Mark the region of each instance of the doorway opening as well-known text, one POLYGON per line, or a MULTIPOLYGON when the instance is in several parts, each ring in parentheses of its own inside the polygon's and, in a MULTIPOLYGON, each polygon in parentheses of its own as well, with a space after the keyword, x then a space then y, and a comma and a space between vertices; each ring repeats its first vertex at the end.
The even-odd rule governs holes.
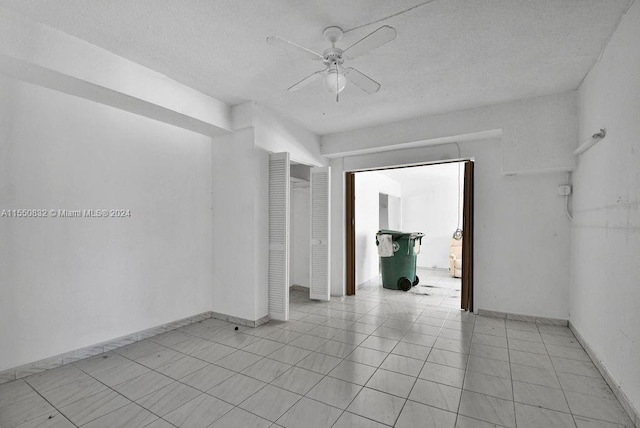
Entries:
POLYGON ((289 267, 290 267, 289 286, 308 292, 309 290, 311 278, 310 271, 310 245, 311 241, 310 210, 310 168, 309 166, 291 162, 290 169, 290 244, 289 267))
POLYGON ((379 201, 378 205, 379 213, 379 220, 378 229, 381 230, 387 229, 388 230, 397 230, 401 227, 400 222, 401 202, 401 198, 392 194, 384 193, 379 193, 379 201))
POLYGON ((322 301, 329 301, 330 297, 331 260, 330 255, 330 193, 331 185, 330 167, 311 167, 291 161, 289 152, 269 153, 268 176, 268 257, 267 290, 268 314, 271 319, 285 321, 289 319, 290 288, 293 284, 307 289, 309 298, 322 301), (296 190, 302 190, 302 195, 298 197, 296 190), (309 269, 291 269, 305 266, 309 269), (304 223, 303 217, 308 218, 308 223, 304 223), (295 253, 291 252, 292 240, 295 253), (298 222, 292 220, 303 220, 302 225, 298 222), (308 248, 308 255, 303 248, 308 248), (293 205, 291 196, 293 192, 293 205))
MULTIPOLYGON (((346 251, 347 295, 355 295, 357 288, 364 292, 374 287, 382 287, 380 260, 376 243, 376 231, 384 229, 404 231, 425 233, 420 251, 416 256, 417 274, 421 281, 409 291, 415 294, 425 296, 422 300, 428 300, 430 305, 456 307, 473 311, 473 161, 452 161, 395 168, 385 168, 350 172, 346 172, 346 251)), ((399 289, 388 291, 402 293, 399 289)))

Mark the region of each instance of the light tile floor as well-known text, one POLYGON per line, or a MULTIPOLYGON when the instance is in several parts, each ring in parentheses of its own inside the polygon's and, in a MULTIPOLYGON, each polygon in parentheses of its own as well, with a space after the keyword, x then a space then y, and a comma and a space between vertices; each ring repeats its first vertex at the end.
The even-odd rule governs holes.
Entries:
POLYGON ((629 418, 568 328, 477 316, 457 310, 455 281, 441 275, 437 280, 426 276, 420 282, 435 285, 430 297, 370 286, 359 290, 356 296, 324 302, 310 301, 303 291, 291 291, 290 322, 272 322, 254 329, 209 319, 134 344, 0 386, 0 427, 25 427, 258 427, 438 427, 478 428, 489 427, 568 427, 579 428, 632 426, 629 418))
MULTIPOLYGON (((419 278, 419 284, 407 292, 413 296, 412 302, 416 302, 430 306, 452 309, 460 309, 461 285, 461 279, 451 277, 448 270, 436 269, 417 268, 416 274, 419 278)), ((383 289, 381 277, 380 276, 359 286, 357 290, 357 294, 363 293, 371 295, 379 295, 389 290, 383 289)), ((385 299, 400 300, 407 298, 396 295, 399 293, 384 293, 385 299)))

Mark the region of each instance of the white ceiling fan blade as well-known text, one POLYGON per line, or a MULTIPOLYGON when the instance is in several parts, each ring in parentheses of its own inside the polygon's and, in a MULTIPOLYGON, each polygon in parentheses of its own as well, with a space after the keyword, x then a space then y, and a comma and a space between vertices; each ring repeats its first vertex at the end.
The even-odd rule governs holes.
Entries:
POLYGON ((323 56, 306 48, 291 42, 283 39, 276 36, 271 36, 266 39, 267 43, 279 47, 288 51, 304 55, 312 59, 317 60, 323 60, 323 56))
POLYGON ((323 70, 325 69, 318 71, 306 77, 288 88, 288 91, 296 91, 301 89, 305 87, 312 82, 316 80, 323 74, 325 70, 323 70))
POLYGON ((384 25, 344 50, 343 54, 348 58, 354 58, 362 55, 395 39, 397 34, 396 30, 392 27, 384 25))
POLYGON ((345 71, 349 81, 361 89, 370 94, 376 93, 380 89, 381 85, 377 82, 359 71, 353 68, 346 68, 345 71))

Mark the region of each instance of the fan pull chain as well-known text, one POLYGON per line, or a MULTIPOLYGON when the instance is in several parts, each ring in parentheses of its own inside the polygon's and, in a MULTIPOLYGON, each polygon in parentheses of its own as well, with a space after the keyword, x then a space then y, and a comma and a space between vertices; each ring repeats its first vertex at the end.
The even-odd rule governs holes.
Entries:
MULTIPOLYGON (((336 102, 339 102, 339 75, 337 65, 337 63, 335 63, 336 77, 336 102)), ((335 42, 333 45, 335 46, 335 42)))

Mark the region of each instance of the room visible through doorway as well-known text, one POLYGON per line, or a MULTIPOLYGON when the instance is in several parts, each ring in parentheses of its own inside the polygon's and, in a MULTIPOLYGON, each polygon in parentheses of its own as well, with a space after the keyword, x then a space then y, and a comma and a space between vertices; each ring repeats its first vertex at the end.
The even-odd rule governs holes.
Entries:
POLYGON ((472 240, 473 162, 450 162, 400 168, 380 169, 347 173, 346 181, 347 187, 347 294, 378 293, 388 296, 395 294, 404 294, 387 278, 383 288, 380 266, 380 259, 376 243, 376 232, 385 229, 424 233, 420 252, 415 256, 419 283, 406 293, 431 306, 472 309, 472 242, 468 245, 465 240, 472 240), (465 252, 469 260, 464 261, 465 252))

